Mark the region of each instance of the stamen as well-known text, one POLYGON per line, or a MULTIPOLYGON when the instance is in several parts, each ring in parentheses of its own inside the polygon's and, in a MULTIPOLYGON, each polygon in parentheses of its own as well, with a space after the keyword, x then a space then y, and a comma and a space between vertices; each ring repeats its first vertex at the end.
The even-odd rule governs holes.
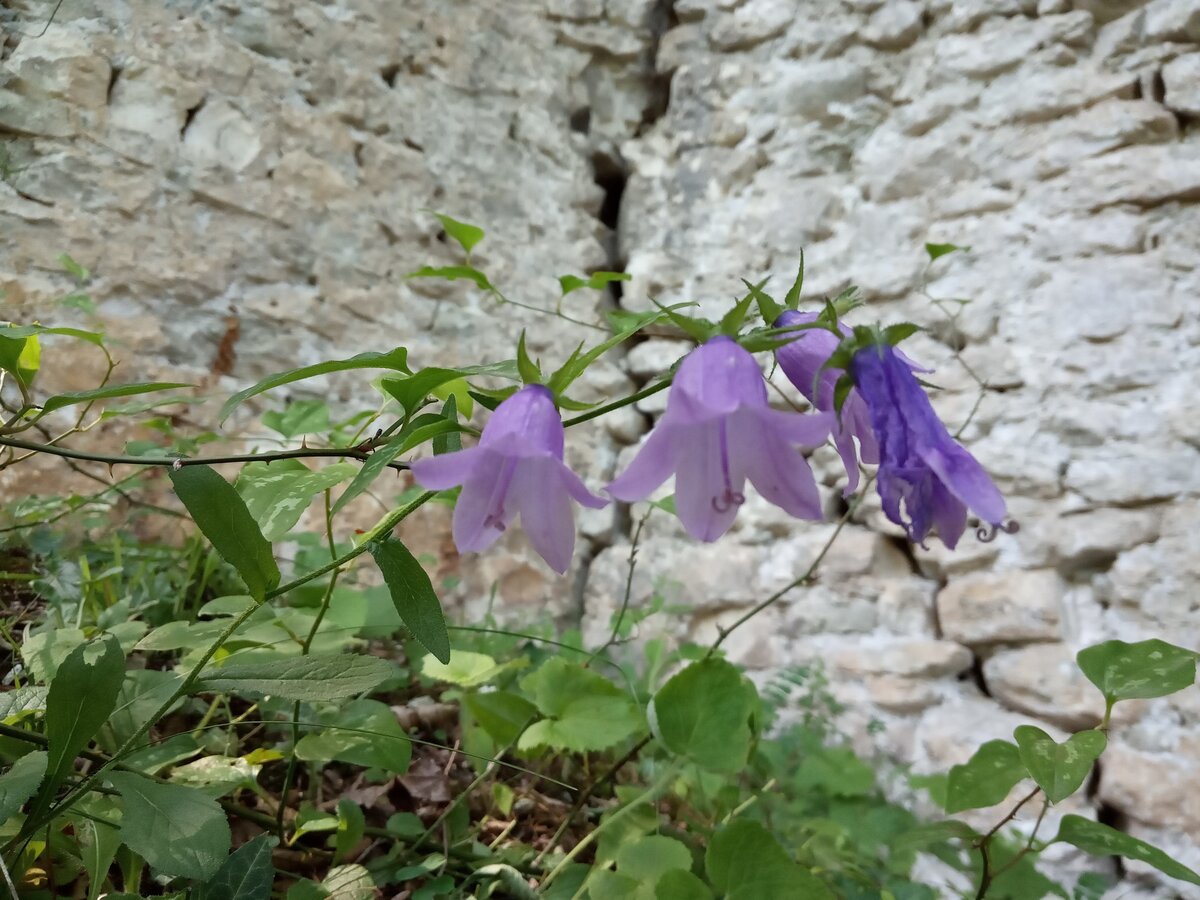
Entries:
POLYGON ((734 506, 740 506, 745 502, 745 498, 744 494, 734 491, 730 488, 727 488, 722 496, 712 498, 712 506, 715 511, 719 513, 724 513, 734 506))
POLYGON ((995 540, 999 533, 1003 532, 1010 535, 1018 533, 1020 529, 1020 524, 1017 520, 1011 519, 998 525, 985 524, 976 529, 976 536, 979 541, 985 543, 989 543, 995 540))

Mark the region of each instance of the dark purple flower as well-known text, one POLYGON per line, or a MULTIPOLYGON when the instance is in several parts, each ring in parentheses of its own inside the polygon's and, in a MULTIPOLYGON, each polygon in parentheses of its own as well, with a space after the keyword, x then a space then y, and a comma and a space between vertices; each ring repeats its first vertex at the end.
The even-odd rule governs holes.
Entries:
POLYGON ((945 546, 953 549, 965 528, 968 508, 993 527, 999 527, 1006 513, 1005 501, 981 465, 953 439, 934 411, 928 397, 905 360, 893 347, 882 344, 858 350, 850 364, 856 387, 867 407, 879 447, 881 460, 878 472, 878 488, 887 518, 905 528, 911 540, 921 544, 934 524, 945 546))
MULTIPOLYGON (((834 394, 836 382, 844 374, 842 369, 826 369, 821 373, 815 396, 814 387, 818 372, 841 342, 831 331, 821 328, 797 332, 797 338, 775 351, 777 362, 787 378, 818 410, 831 413, 834 409, 834 394)), ((835 422, 832 430, 835 443, 849 478, 844 492, 847 496, 857 488, 859 481, 858 457, 855 452, 854 438, 858 439, 862 463, 874 465, 879 463, 879 446, 872 429, 867 407, 856 390, 851 390, 842 407, 840 424, 835 422)), ((818 318, 818 313, 787 310, 774 323, 777 328, 812 323, 818 318)), ((847 337, 852 332, 844 326, 839 326, 847 337)))
POLYGON ((799 415, 770 409, 764 378, 752 355, 728 337, 717 336, 691 352, 679 367, 671 388, 665 413, 627 470, 608 486, 610 495, 629 502, 646 498, 675 472, 675 505, 680 521, 691 536, 704 541, 714 541, 730 527, 744 498, 745 479, 749 479, 763 497, 798 518, 820 519, 822 514, 819 494, 808 462, 793 448, 820 444, 829 434, 833 418, 830 414, 799 415))
POLYGON ((550 391, 542 385, 527 385, 502 402, 491 415, 476 447, 415 461, 410 467, 416 480, 427 489, 440 490, 462 485, 453 518, 453 536, 459 552, 480 551, 491 545, 518 514, 534 548, 555 571, 563 574, 570 564, 576 539, 571 498, 591 508, 602 508, 609 501, 591 493, 563 461, 564 428, 550 391))

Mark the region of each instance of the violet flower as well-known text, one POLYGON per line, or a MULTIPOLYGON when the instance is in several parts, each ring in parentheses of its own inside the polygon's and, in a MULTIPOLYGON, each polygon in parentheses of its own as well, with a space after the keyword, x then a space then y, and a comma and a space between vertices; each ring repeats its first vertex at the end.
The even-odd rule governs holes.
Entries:
POLYGON ((570 564, 576 539, 571 498, 590 508, 602 508, 609 500, 590 493, 578 476, 563 463, 564 429, 550 390, 541 385, 527 385, 502 402, 490 416, 477 446, 412 462, 411 469, 417 481, 431 491, 463 486, 455 508, 452 532, 459 552, 483 551, 499 537, 518 514, 535 550, 556 571, 564 574, 570 564))
POLYGON ((906 361, 893 347, 883 344, 857 350, 850 366, 859 394, 866 405, 879 446, 881 461, 878 473, 878 488, 885 514, 893 522, 904 527, 913 543, 922 543, 934 524, 943 543, 952 550, 965 529, 968 508, 995 529, 1000 527, 1007 511, 1004 499, 984 469, 947 431, 906 361))
POLYGON ((819 445, 829 434, 834 416, 827 414, 799 415, 770 409, 763 375, 751 354, 727 337, 717 336, 691 352, 680 365, 669 394, 667 410, 629 467, 607 487, 611 495, 627 502, 646 498, 674 472, 676 513, 688 534, 711 543, 729 529, 744 498, 744 487, 747 477, 764 498, 798 518, 821 519, 821 501, 811 469, 794 447, 819 445))
MULTIPOLYGON (((831 368, 823 370, 814 397, 814 386, 818 372, 840 343, 839 337, 828 330, 822 328, 798 331, 795 339, 775 351, 776 359, 785 376, 819 411, 834 412, 835 385, 844 370, 831 368)), ((879 464, 879 446, 872 428, 867 406, 856 390, 850 390, 842 407, 840 424, 835 421, 832 432, 836 447, 846 469, 848 482, 843 494, 848 495, 857 489, 859 482, 858 458, 855 451, 854 438, 858 439, 862 462, 871 465, 879 464)), ((818 313, 789 310, 781 314, 774 324, 777 328, 811 323, 817 320, 818 313)), ((838 326, 847 337, 852 333, 844 326, 838 326)))

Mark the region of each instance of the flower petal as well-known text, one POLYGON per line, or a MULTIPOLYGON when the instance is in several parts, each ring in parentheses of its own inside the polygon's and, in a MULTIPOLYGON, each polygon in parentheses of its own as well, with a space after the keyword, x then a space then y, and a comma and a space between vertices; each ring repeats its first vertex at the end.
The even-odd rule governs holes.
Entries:
POLYGON ((513 479, 511 495, 520 511, 522 525, 534 548, 553 570, 563 575, 569 568, 575 544, 575 527, 569 495, 560 478, 564 468, 549 459, 527 459, 520 462, 513 479))
POLYGON ((483 451, 471 476, 466 482, 456 504, 452 526, 455 544, 460 552, 482 551, 495 542, 515 515, 515 510, 506 502, 512 472, 511 467, 516 465, 516 461, 488 451, 483 451))
POLYGON ((1001 524, 1006 514, 1006 505, 1002 495, 984 469, 970 453, 949 439, 936 446, 922 448, 921 456, 949 491, 983 520, 994 525, 1001 524))
POLYGON ((568 494, 579 503, 590 508, 599 509, 607 506, 610 502, 609 498, 599 496, 590 491, 579 476, 564 463, 557 463, 557 475, 568 494))
POLYGON ((741 406, 767 406, 767 392, 761 370, 751 354, 728 337, 718 335, 688 354, 677 371, 668 399, 668 416, 674 424, 700 424, 731 414, 741 406))
POLYGON ((954 549, 966 526, 967 516, 967 507, 949 492, 940 482, 933 481, 931 502, 933 518, 938 530, 938 535, 947 549, 954 549))
POLYGON ((732 453, 724 455, 729 461, 729 480, 727 485, 720 438, 728 422, 723 419, 703 424, 682 427, 677 434, 677 458, 675 503, 678 516, 685 529, 692 537, 705 542, 714 541, 727 531, 736 516, 743 495, 745 476, 743 471, 734 469, 732 453))
POLYGON ((527 385, 504 400, 489 417, 480 440, 480 445, 514 456, 530 456, 549 455, 562 460, 564 444, 564 427, 550 391, 544 385, 527 385))
POLYGON ((787 443, 808 447, 816 447, 823 443, 836 425, 835 414, 822 412, 804 413, 787 412, 766 408, 752 410, 770 431, 776 434, 787 443))
POLYGON ((414 461, 410 464, 410 469, 417 482, 428 490, 443 490, 463 484, 469 479, 479 462, 480 452, 478 448, 470 448, 414 461))
POLYGON ((823 519, 820 497, 809 463, 775 427, 780 421, 777 417, 763 415, 765 410, 745 410, 730 421, 730 454, 764 498, 798 519, 823 519))
POLYGON ((644 499, 652 494, 675 471, 674 446, 675 427, 664 417, 657 424, 624 472, 610 483, 606 489, 611 496, 619 500, 630 502, 644 499))
POLYGON ((851 432, 847 429, 840 429, 835 434, 835 445, 843 463, 848 477, 847 484, 843 491, 843 496, 849 496, 857 489, 860 478, 857 454, 851 432))

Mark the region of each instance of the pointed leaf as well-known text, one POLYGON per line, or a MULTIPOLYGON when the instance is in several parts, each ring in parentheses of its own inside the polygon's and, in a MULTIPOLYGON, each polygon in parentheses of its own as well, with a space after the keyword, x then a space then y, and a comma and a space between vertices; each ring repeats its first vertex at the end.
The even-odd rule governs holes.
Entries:
POLYGON ((576 290, 586 288, 597 290, 603 290, 609 283, 621 281, 629 281, 632 276, 627 273, 604 271, 598 271, 585 278, 573 275, 563 275, 558 277, 562 296, 566 296, 576 290))
POLYGON ((177 495, 201 531, 213 545, 221 557, 235 568, 256 601, 262 602, 266 593, 279 584, 280 574, 270 543, 265 539, 252 515, 234 487, 209 466, 196 465, 170 469, 170 477, 177 495))
POLYGON ((461 245, 464 251, 469 254, 472 249, 484 238, 485 234, 483 229, 471 224, 465 223, 446 215, 430 211, 438 218, 447 234, 461 245))
POLYGON ((1077 654, 1077 662, 1087 678, 1098 687, 1110 703, 1127 699, 1148 699, 1169 695, 1195 684, 1197 653, 1156 639, 1134 643, 1112 640, 1084 649, 1077 654))
POLYGON ((1023 725, 1016 728, 1014 734, 1020 753, 1021 761, 1052 803, 1058 802, 1074 793, 1083 783, 1095 761, 1105 749, 1107 740, 1103 732, 1092 730, 1074 734, 1066 742, 1059 744, 1043 730, 1034 726, 1023 725))
POLYGON ((111 386, 85 391, 63 393, 48 398, 44 403, 39 417, 65 407, 101 400, 190 387, 190 384, 167 382, 148 382, 111 386))
POLYGON ((398 540, 386 538, 372 544, 369 549, 381 571, 398 614, 415 639, 443 664, 449 662, 451 653, 445 618, 428 574, 408 549, 398 540))
POLYGON ((377 657, 351 654, 314 654, 308 656, 235 663, 203 671, 194 687, 194 692, 247 693, 303 701, 339 701, 371 690, 396 674, 395 664, 377 657))
POLYGON ((457 400, 455 394, 450 394, 444 402, 441 413, 446 422, 454 427, 433 437, 432 446, 435 456, 451 452, 456 452, 462 449, 461 430, 458 417, 457 400))
POLYGON ((1058 834, 1050 843, 1065 842, 1096 856, 1119 856, 1143 862, 1174 878, 1194 884, 1200 885, 1200 874, 1175 860, 1163 851, 1132 836, 1103 824, 1075 815, 1067 815, 1062 818, 1058 834))
POLYGON ((60 665, 48 692, 45 713, 49 756, 46 776, 38 806, 44 809, 56 789, 73 769, 76 756, 85 749, 113 711, 125 676, 125 658, 116 636, 106 635, 72 651, 60 665))
POLYGON ((48 763, 48 755, 46 751, 34 751, 23 756, 16 760, 7 771, 0 775, 0 823, 6 822, 36 793, 44 778, 48 763))
POLYGON ((224 812, 218 803, 198 790, 174 784, 162 784, 132 773, 112 772, 107 777, 122 797, 123 809, 120 830, 122 841, 160 873, 199 880, 211 878, 220 868, 228 853, 231 841, 230 828, 224 812))
POLYGON ((526 334, 522 329, 517 348, 517 365, 522 381, 526 384, 538 384, 542 382, 542 375, 539 367, 529 358, 526 347, 526 334))
POLYGON ((712 885, 730 900, 792 900, 802 897, 806 900, 833 900, 834 894, 816 877, 795 863, 771 833, 758 823, 747 820, 736 820, 716 831, 706 853, 705 863, 712 885))
POLYGON ((951 768, 947 785, 946 811, 952 813, 970 809, 992 806, 1003 801, 1015 785, 1029 774, 1021 760, 1020 753, 1016 745, 1003 740, 993 740, 982 744, 968 762, 951 768))
POLYGON ((283 385, 331 373, 359 369, 387 369, 408 372, 406 348, 399 347, 385 353, 377 352, 366 352, 346 359, 328 361, 271 375, 252 386, 231 396, 224 404, 217 420, 223 423, 238 405, 250 398, 283 385))
POLYGON ((785 309, 769 294, 762 290, 765 280, 758 285, 754 285, 745 279, 741 279, 757 304, 763 321, 769 326, 773 326, 785 309))
POLYGON ((785 306, 790 309, 794 310, 798 308, 804 280, 805 272, 805 260, 803 248, 801 249, 798 270, 796 277, 791 287, 785 296, 785 306))
POLYGON ((971 249, 967 246, 960 246, 950 243, 926 243, 925 248, 931 262, 943 256, 957 251, 961 251, 965 252, 971 249))
POLYGON ((358 474, 356 467, 351 462, 338 462, 313 470, 299 460, 285 459, 272 462, 253 462, 244 466, 238 477, 236 488, 267 541, 275 541, 282 538, 294 528, 316 495, 358 474))
POLYGON ((486 275, 477 269, 464 265, 454 266, 436 267, 424 266, 405 275, 406 278, 436 278, 451 281, 462 279, 470 280, 483 290, 490 291, 494 290, 486 275))

